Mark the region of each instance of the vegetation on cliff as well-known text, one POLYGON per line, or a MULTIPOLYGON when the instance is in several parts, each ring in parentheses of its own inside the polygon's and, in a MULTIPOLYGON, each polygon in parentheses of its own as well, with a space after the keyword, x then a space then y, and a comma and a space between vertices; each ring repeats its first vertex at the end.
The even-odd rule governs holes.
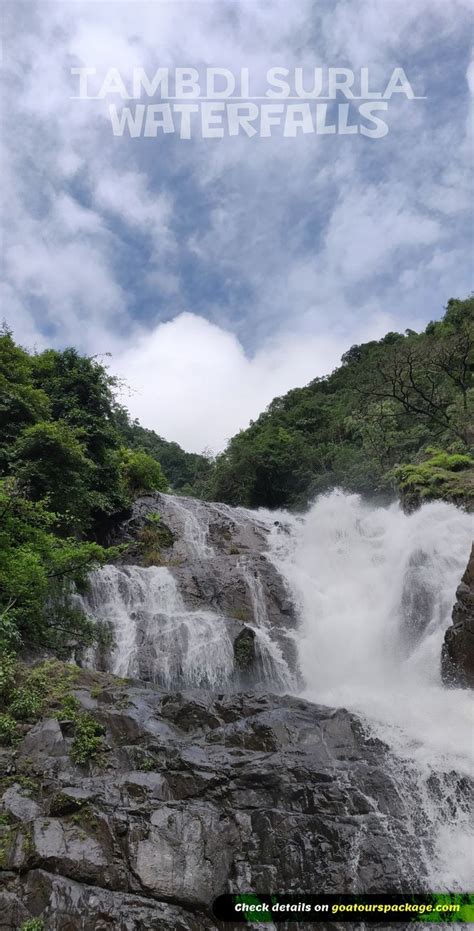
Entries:
POLYGON ((205 483, 210 477, 213 468, 212 455, 198 454, 185 452, 176 442, 170 442, 164 439, 155 432, 140 425, 137 420, 131 420, 126 409, 118 407, 116 411, 115 421, 128 447, 143 450, 160 463, 169 482, 171 490, 176 493, 200 496, 205 483))
POLYGON ((450 300, 442 321, 430 323, 424 332, 388 333, 383 339, 352 347, 342 358, 342 364, 332 374, 274 400, 256 421, 236 435, 216 461, 214 470, 203 491, 209 499, 256 507, 301 507, 319 493, 336 486, 366 494, 402 492, 412 502, 440 496, 468 505, 473 503, 474 381, 474 298, 462 301, 450 300))
POLYGON ((117 421, 121 413, 114 396, 115 382, 96 359, 81 356, 73 349, 30 354, 16 344, 6 328, 0 335, 0 648, 9 650, 46 647, 67 656, 76 645, 89 643, 101 633, 89 623, 76 606, 71 594, 85 586, 89 570, 116 554, 100 545, 110 521, 126 511, 137 494, 151 490, 166 490, 169 485, 158 462, 143 449, 127 447, 117 421))

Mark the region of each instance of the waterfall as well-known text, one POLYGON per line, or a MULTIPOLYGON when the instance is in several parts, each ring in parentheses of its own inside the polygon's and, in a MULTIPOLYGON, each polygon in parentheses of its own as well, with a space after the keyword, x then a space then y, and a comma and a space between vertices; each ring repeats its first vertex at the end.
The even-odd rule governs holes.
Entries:
MULTIPOLYGON (((275 629, 271 625, 268 617, 265 593, 261 578, 256 570, 249 563, 248 556, 241 556, 238 561, 238 567, 247 588, 253 617, 248 624, 255 634, 256 652, 263 675, 263 680, 284 691, 294 691, 296 687, 296 678, 289 668, 288 664, 278 643, 274 638, 275 629)), ((247 519, 252 516, 251 512, 246 512, 247 519)))
MULTIPOLYGON (((254 555, 250 552, 234 559, 230 567, 241 580, 249 610, 244 624, 254 635, 255 661, 249 671, 239 668, 234 652, 234 639, 244 623, 231 613, 186 605, 172 570, 168 566, 150 567, 109 565, 91 574, 89 593, 78 600, 85 613, 93 619, 107 624, 113 633, 114 647, 104 664, 113 674, 150 680, 167 689, 194 687, 225 690, 241 687, 254 687, 283 692, 295 689, 296 681, 279 641, 288 641, 288 633, 271 625, 267 613, 266 596, 254 555)), ((161 495, 159 508, 172 523, 175 536, 173 555, 179 567, 183 563, 209 586, 219 565, 229 557, 220 547, 214 548, 209 541, 211 521, 224 525, 227 543, 228 527, 252 534, 257 521, 253 513, 223 505, 209 504, 192 499, 161 495)), ((103 665, 98 651, 86 659, 92 665, 103 665)), ((264 520, 265 540, 269 531, 264 520)))
MULTIPOLYGON (((315 703, 346 708, 358 716, 367 732, 388 745, 393 797, 407 844, 399 849, 400 863, 406 855, 413 871, 417 864, 434 889, 466 889, 471 883, 469 808, 467 803, 472 735, 470 694, 465 690, 444 688, 440 678, 441 643, 450 619, 456 588, 466 566, 472 534, 472 517, 450 504, 431 502, 409 516, 397 504, 378 508, 353 495, 336 492, 319 498, 306 515, 241 509, 161 495, 155 505, 176 534, 173 555, 183 567, 106 566, 91 576, 91 590, 82 603, 89 615, 112 624, 116 642, 107 666, 117 674, 150 680, 167 689, 202 687, 215 690, 254 688, 298 694, 315 703), (253 632, 256 660, 248 672, 237 667, 233 641, 243 626, 253 632), (288 643, 297 644, 301 678, 299 684, 289 661, 288 643), (232 598, 237 594, 247 607, 245 622, 232 613, 232 598), (289 622, 283 603, 287 594, 297 613, 289 622), (224 611, 221 596, 227 585, 230 602, 224 611)), ((370 808, 378 804, 377 799, 366 799, 370 808)))
POLYGON ((173 513, 178 525, 178 538, 176 551, 189 558, 210 559, 216 554, 208 539, 210 516, 209 507, 202 504, 197 499, 175 497, 163 495, 163 498, 172 503, 173 513))
POLYGON ((300 664, 305 683, 304 696, 315 702, 348 709, 358 713, 367 726, 392 749, 394 783, 404 810, 408 830, 425 837, 426 869, 434 887, 467 889, 472 883, 472 845, 464 777, 471 773, 472 723, 472 701, 468 691, 443 687, 440 677, 440 650, 445 630, 449 625, 456 588, 465 568, 471 547, 473 517, 446 503, 433 501, 409 516, 397 505, 377 508, 363 503, 358 496, 336 492, 320 498, 303 519, 281 513, 278 526, 272 513, 271 555, 291 590, 300 618, 298 640, 300 664))
POLYGON ((110 671, 121 676, 132 676, 156 682, 169 690, 180 686, 218 688, 225 686, 231 677, 234 665, 233 646, 222 618, 209 611, 186 609, 179 592, 177 584, 169 569, 164 567, 107 566, 92 575, 90 591, 83 604, 87 612, 95 618, 111 623, 114 633, 115 644, 110 661, 110 671))
MULTIPOLYGON (((79 599, 81 606, 91 618, 107 623, 113 632, 114 646, 107 667, 116 675, 152 681, 168 689, 194 687, 224 690, 239 684, 240 678, 235 668, 233 641, 229 633, 228 618, 211 611, 189 609, 184 603, 173 575, 167 567, 108 566, 91 574, 89 594, 79 599)), ((252 676, 252 685, 264 685, 273 690, 285 691, 294 686, 294 678, 279 646, 269 630, 259 627, 259 617, 246 625, 254 632, 258 665, 252 676)), ((97 656, 88 657, 91 665, 97 665, 97 656)))

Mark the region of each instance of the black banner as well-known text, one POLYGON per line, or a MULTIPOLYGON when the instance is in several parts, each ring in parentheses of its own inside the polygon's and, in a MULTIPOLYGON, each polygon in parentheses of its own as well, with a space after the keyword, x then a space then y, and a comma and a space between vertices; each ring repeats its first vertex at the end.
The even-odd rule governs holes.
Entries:
POLYGON ((219 896, 213 903, 213 912, 216 919, 223 922, 263 924, 267 923, 300 922, 323 923, 332 920, 340 922, 389 922, 474 923, 474 895, 468 894, 430 893, 423 895, 404 894, 332 895, 316 894, 300 895, 239 893, 219 896))

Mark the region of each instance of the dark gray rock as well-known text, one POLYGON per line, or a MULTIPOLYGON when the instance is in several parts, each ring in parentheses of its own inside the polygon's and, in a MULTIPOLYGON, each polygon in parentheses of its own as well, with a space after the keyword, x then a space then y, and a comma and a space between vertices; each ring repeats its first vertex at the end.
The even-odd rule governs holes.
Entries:
POLYGON ((0 895, 0 901, 7 910, 0 919, 0 929, 19 929, 21 921, 41 914, 49 931, 111 931, 192 931, 212 931, 216 925, 203 913, 194 913, 173 903, 153 901, 139 894, 110 891, 94 884, 78 883, 63 876, 55 875, 40 869, 32 869, 22 883, 12 882, 10 891, 0 895))
POLYGON ((43 761, 50 764, 52 758, 56 758, 64 755, 65 743, 63 734, 59 722, 54 718, 49 718, 38 723, 27 735, 22 744, 22 753, 26 756, 33 755, 38 762, 43 761))
POLYGON ((135 503, 131 517, 118 531, 119 539, 129 543, 132 549, 125 556, 126 561, 140 564, 140 549, 135 546, 141 530, 154 515, 159 515, 161 521, 171 532, 172 545, 163 548, 163 557, 177 579, 184 598, 193 607, 211 607, 233 616, 235 612, 246 615, 245 619, 249 620, 253 617, 259 595, 265 606, 270 623, 294 626, 294 611, 282 580, 266 556, 269 528, 263 520, 241 508, 156 493, 139 499, 135 503))
POLYGON ((243 671, 250 671, 256 662, 255 633, 251 628, 244 626, 238 635, 234 640, 233 646, 236 665, 243 671))
POLYGON ((419 642, 423 636, 433 616, 436 600, 430 575, 429 561, 425 552, 421 548, 412 552, 407 568, 402 596, 403 625, 401 631, 403 643, 406 649, 412 650, 419 642))
POLYGON ((456 593, 456 601, 452 614, 452 625, 446 632, 442 649, 441 662, 442 677, 445 683, 449 685, 466 688, 474 688, 474 546, 473 546, 466 570, 456 593))
POLYGON ((217 695, 200 690, 173 694, 86 671, 79 672, 75 692, 89 705, 91 688, 95 686, 97 717, 104 727, 106 750, 103 761, 79 767, 70 762, 71 736, 60 736, 46 720, 32 728, 15 751, 9 751, 9 766, 13 773, 1 801, 2 810, 12 818, 2 842, 1 928, 17 929, 29 917, 42 916, 49 931, 176 929, 204 931, 218 927, 211 914, 212 898, 227 891, 322 890, 329 892, 425 889, 423 838, 416 830, 407 835, 405 826, 408 820, 394 776, 394 763, 386 747, 369 735, 355 716, 342 709, 336 711, 294 698, 252 693, 217 695), (55 734, 51 764, 46 767, 39 734, 55 734), (25 772, 36 779, 37 789, 24 798, 18 784, 25 772))
POLYGON ((16 819, 25 823, 31 822, 41 814, 41 808, 36 802, 23 792, 20 784, 15 783, 7 789, 2 798, 2 803, 5 810, 16 819))

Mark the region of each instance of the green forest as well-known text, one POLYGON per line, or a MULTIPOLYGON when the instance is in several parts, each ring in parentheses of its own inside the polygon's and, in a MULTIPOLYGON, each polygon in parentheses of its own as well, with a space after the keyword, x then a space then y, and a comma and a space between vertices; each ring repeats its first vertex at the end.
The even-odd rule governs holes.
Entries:
POLYGON ((248 506, 302 508, 318 494, 335 486, 388 500, 399 493, 408 509, 430 498, 443 498, 471 508, 474 494, 473 443, 473 390, 474 298, 449 301, 443 320, 430 323, 424 332, 389 333, 381 340, 350 347, 335 372, 272 401, 265 413, 234 437, 216 460, 189 453, 133 421, 118 399, 120 386, 98 359, 82 356, 72 348, 31 353, 15 343, 12 333, 5 326, 0 335, 0 647, 7 656, 41 647, 63 656, 109 634, 91 625, 75 604, 73 594, 85 588, 90 570, 116 557, 121 548, 107 548, 114 527, 126 516, 136 496, 152 491, 167 491, 248 506))
POLYGON ((389 333, 381 340, 351 347, 342 358, 342 364, 331 374, 273 400, 263 415, 232 439, 224 453, 217 458, 205 492, 208 497, 235 505, 301 508, 320 493, 336 486, 367 495, 388 497, 400 492, 408 505, 435 496, 468 504, 474 493, 471 452, 474 438, 473 393, 474 297, 463 301, 451 300, 441 321, 429 323, 424 333, 389 333))
POLYGON ((85 587, 89 571, 116 554, 102 546, 112 522, 124 515, 136 496, 148 490, 165 490, 169 487, 159 461, 140 447, 128 442, 118 426, 125 418, 115 399, 116 383, 95 359, 80 356, 74 349, 31 354, 15 344, 11 333, 5 327, 0 336, 0 513, 0 648, 11 649, 46 647, 66 656, 78 641, 85 645, 100 636, 73 603, 72 592, 85 587))

